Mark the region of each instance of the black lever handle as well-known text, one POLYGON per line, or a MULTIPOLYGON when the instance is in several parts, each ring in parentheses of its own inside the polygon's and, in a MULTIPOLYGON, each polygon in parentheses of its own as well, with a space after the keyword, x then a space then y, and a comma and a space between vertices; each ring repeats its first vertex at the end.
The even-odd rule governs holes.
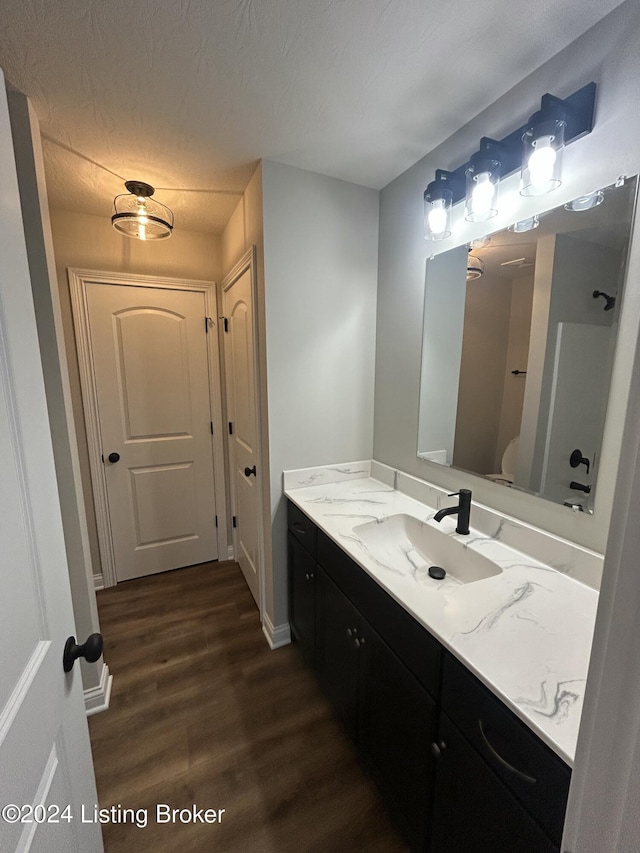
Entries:
POLYGON ((98 633, 91 634, 83 645, 78 645, 74 636, 70 636, 67 640, 65 644, 63 656, 63 668, 65 672, 70 672, 76 659, 83 657, 90 663, 96 662, 102 654, 103 650, 103 640, 102 635, 98 633))
POLYGON ((589 494, 591 490, 591 486, 579 483, 575 481, 570 481, 569 487, 574 490, 581 491, 587 494, 589 494))
POLYGON ((244 474, 247 478, 248 477, 253 474, 255 476, 257 476, 256 471, 256 465, 255 465, 251 468, 247 467, 246 466, 244 470, 244 474))
POLYGON ((590 466, 590 460, 582 455, 582 453, 579 449, 575 449, 571 454, 569 461, 572 468, 575 468, 582 464, 586 466, 586 473, 589 474, 590 466))
POLYGON ((109 462, 113 463, 117 463, 120 459, 120 455, 117 452, 113 452, 109 454, 108 458, 109 462))

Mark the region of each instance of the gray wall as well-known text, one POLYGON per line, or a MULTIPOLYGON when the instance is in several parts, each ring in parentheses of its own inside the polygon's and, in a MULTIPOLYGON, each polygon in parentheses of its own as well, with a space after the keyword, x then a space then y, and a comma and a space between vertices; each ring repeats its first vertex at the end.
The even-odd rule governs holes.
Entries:
POLYGON ((274 625, 286 622, 286 516, 282 490, 282 470, 371 458, 373 449, 373 419, 378 227, 378 191, 269 161, 262 162, 263 191, 266 336, 273 551, 274 625))
MULTIPOLYGON (((425 288, 424 335, 422 354, 418 447, 420 452, 446 451, 446 464, 452 464, 462 346, 465 305, 467 250, 463 247, 458 250, 435 257, 427 265, 425 288)), ((397 418, 394 409, 385 413, 392 423, 397 418)))
POLYGON ((495 468, 495 460, 504 386, 504 378, 509 332, 511 281, 496 275, 486 274, 479 279, 468 282, 465 304, 465 314, 453 465, 464 469, 486 474, 499 472, 500 468, 495 468))
MULTIPOLYGON (((436 248, 424 241, 422 193, 437 168, 455 168, 474 152, 482 135, 500 138, 519 126, 538 108, 540 96, 547 91, 565 97, 592 79, 599 85, 594 132, 569 146, 564 153, 564 184, 549 197, 525 199, 518 196, 518 175, 503 181, 501 214, 492 221, 492 230, 502 229, 512 221, 560 204, 597 187, 613 183, 619 174, 635 175, 640 170, 640 112, 637 108, 637 93, 640 82, 640 4, 630 0, 523 81, 448 140, 381 191, 374 439, 374 457, 382 462, 453 489, 467 484, 481 502, 598 550, 604 550, 613 495, 621 433, 629 390, 631 357, 636 345, 640 307, 640 282, 637 252, 632 258, 624 300, 611 396, 605 431, 594 518, 559 512, 554 504, 505 489, 475 477, 417 459, 416 448, 425 267, 425 258, 436 248)), ((455 236, 437 246, 438 253, 482 235, 482 226, 459 223, 458 205, 455 236)))

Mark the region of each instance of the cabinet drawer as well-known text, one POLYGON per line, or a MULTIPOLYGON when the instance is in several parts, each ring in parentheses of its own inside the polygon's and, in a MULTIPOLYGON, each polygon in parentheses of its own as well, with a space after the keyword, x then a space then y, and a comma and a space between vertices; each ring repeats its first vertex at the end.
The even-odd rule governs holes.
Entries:
POLYGON ((444 662, 442 708, 504 784, 513 792, 557 844, 561 839, 570 780, 570 769, 521 721, 456 660, 446 653, 444 662))
POLYGON ((351 600, 366 619, 430 694, 436 699, 439 692, 441 670, 442 648, 435 638, 330 539, 322 531, 318 531, 318 562, 341 590, 351 600))
POLYGON ((316 558, 317 546, 317 529, 314 523, 292 502, 288 501, 288 529, 307 550, 314 559, 316 558))

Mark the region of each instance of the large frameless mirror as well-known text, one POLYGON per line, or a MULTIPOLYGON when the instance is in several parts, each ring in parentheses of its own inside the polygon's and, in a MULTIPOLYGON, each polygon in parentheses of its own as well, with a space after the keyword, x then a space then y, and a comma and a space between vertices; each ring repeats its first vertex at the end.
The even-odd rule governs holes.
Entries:
POLYGON ((427 262, 417 456, 486 477, 503 487, 519 489, 580 510, 592 512, 618 326, 637 184, 634 177, 480 240, 433 257, 427 262))

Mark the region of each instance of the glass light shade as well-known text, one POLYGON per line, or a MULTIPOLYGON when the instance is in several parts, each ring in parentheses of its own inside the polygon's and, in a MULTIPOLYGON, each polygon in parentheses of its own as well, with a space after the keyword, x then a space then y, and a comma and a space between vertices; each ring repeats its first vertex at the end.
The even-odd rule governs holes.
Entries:
POLYGON ((533 216, 514 223, 508 227, 508 230, 515 233, 523 233, 535 229, 540 225, 538 215, 533 216))
POLYGON ((564 135, 566 124, 565 120, 560 118, 550 118, 528 128, 523 135, 523 144, 522 177, 520 194, 524 196, 535 196, 547 194, 560 186, 562 182, 562 152, 564 148, 564 135))
POLYGON ((604 202, 605 198, 603 191, 595 191, 595 192, 579 197, 564 205, 565 209, 574 212, 580 212, 588 210, 598 206, 604 202))
POLYGON ((150 185, 137 181, 126 181, 125 186, 129 192, 117 196, 114 200, 114 213, 112 217, 112 223, 115 229, 126 236, 143 240, 158 240, 170 237, 173 229, 174 218, 171 209, 152 198, 154 190, 150 185))
POLYGON ((466 280, 469 281, 478 279, 483 275, 485 267, 484 261, 475 255, 469 254, 467 264, 466 280))
POLYGON ((436 181, 429 184, 424 194, 424 214, 425 238, 429 240, 441 240, 451 236, 451 226, 450 221, 453 195, 451 190, 436 181))
POLYGON ((499 161, 490 159, 482 159, 472 163, 466 170, 466 196, 465 219, 471 222, 487 221, 497 215, 498 209, 499 180, 500 176, 499 171, 500 165, 499 161))

